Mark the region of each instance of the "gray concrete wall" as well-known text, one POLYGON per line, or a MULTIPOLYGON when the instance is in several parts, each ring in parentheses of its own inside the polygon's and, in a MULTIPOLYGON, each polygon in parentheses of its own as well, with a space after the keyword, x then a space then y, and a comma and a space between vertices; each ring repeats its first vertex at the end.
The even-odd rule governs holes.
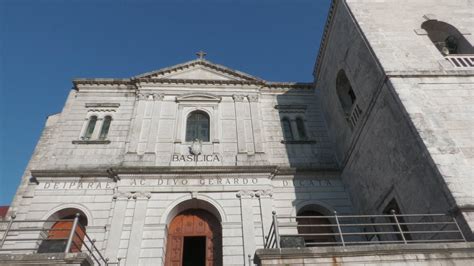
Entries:
MULTIPOLYGON (((343 1, 336 1, 336 8, 317 73, 318 89, 330 135, 336 144, 338 158, 343 169, 342 178, 348 186, 354 204, 361 213, 380 213, 392 198, 396 199, 403 212, 410 213, 445 212, 454 211, 467 223, 472 224, 472 205, 474 201, 472 192, 474 187, 472 161, 472 126, 474 122, 472 114, 472 69, 456 69, 447 63, 426 35, 418 35, 415 30, 420 29, 424 14, 438 14, 438 18, 451 19, 464 30, 474 21, 467 11, 472 3, 463 1, 447 3, 448 8, 435 1, 400 2, 396 1, 349 1, 350 10, 343 1), (336 74, 339 69, 345 69, 354 90, 362 106, 363 116, 352 131, 344 119, 342 108, 336 93, 336 74)), ((472 226, 464 224, 465 232, 469 237, 472 226)))

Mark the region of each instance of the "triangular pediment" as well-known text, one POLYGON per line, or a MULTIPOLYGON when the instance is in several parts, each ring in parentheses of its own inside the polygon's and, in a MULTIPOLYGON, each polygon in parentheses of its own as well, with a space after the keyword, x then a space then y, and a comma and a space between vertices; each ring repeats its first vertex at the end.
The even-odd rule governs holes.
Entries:
POLYGON ((261 79, 236 70, 231 69, 217 64, 215 64, 203 59, 198 59, 185 63, 143 74, 136 77, 136 78, 155 79, 167 79, 190 80, 205 80, 228 81, 261 81, 261 79))

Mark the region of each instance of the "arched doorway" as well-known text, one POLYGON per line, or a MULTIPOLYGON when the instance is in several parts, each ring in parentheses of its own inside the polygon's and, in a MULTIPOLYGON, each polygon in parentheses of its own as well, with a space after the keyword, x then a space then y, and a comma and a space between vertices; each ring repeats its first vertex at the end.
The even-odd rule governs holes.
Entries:
POLYGON ((306 209, 299 212, 296 219, 298 226, 298 233, 305 235, 303 236, 305 243, 305 245, 309 247, 313 246, 330 245, 335 243, 335 239, 333 235, 333 231, 329 219, 319 216, 325 216, 321 213, 310 209, 306 209))
POLYGON ((165 266, 186 266, 190 265, 197 266, 218 266, 222 265, 222 231, 220 223, 211 213, 201 209, 190 209, 182 212, 173 218, 168 227, 168 231, 165 266))
POLYGON ((80 252, 82 247, 88 222, 86 216, 79 209, 70 209, 65 209, 57 212, 48 219, 48 220, 52 221, 45 224, 45 232, 46 234, 45 238, 41 243, 38 249, 38 253, 44 253, 65 252, 67 241, 71 232, 76 215, 79 214, 78 224, 75 230, 70 252, 80 252))

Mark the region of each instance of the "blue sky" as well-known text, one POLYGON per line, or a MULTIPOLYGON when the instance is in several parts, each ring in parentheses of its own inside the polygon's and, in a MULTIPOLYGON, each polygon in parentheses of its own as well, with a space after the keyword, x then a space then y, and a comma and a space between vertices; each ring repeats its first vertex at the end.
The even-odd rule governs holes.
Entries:
POLYGON ((10 204, 25 168, 41 133, 47 115, 60 112, 68 93, 72 86, 71 80, 78 77, 97 78, 125 78, 195 59, 195 52, 202 49, 208 53, 207 60, 272 81, 312 81, 312 72, 329 6, 331 0, 261 0, 257 1, 207 0, 198 1, 188 0, 165 1, 157 0, 22 0, 10 1, 0 0, 0 205, 10 204))

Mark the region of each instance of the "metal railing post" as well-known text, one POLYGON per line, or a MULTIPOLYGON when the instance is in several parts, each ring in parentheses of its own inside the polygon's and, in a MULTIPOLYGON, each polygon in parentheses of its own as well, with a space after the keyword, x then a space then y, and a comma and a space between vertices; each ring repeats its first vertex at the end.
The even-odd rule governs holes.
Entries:
POLYGON ((400 225, 397 217, 396 214, 395 210, 392 209, 391 212, 398 228, 400 232, 402 238, 405 244, 407 244, 407 242, 403 233, 403 231, 400 225))
POLYGON ((16 218, 16 215, 11 215, 9 223, 8 222, 7 227, 4 235, 3 236, 0 244, 0 248, 2 248, 4 243, 5 243, 7 236, 11 228, 12 224, 13 223, 15 218, 16 218))
POLYGON ((274 225, 275 238, 276 244, 276 248, 280 249, 280 239, 278 222, 278 218, 276 212, 277 211, 273 211, 272 213, 272 217, 274 225))
POLYGON ((455 217, 454 218, 454 214, 452 217, 453 221, 455 224, 461 236, 464 241, 464 242, 468 242, 467 241, 457 221, 455 217))
POLYGON ((338 230, 341 240, 343 246, 345 246, 345 243, 341 227, 340 226, 339 220, 337 215, 337 211, 334 211, 334 215, 338 230))
POLYGON ((75 233, 75 231, 77 227, 79 220, 80 214, 78 213, 76 213, 73 223, 73 225, 70 232, 69 236, 67 240, 66 248, 64 252, 66 254, 68 254, 70 251, 73 240, 75 233))

